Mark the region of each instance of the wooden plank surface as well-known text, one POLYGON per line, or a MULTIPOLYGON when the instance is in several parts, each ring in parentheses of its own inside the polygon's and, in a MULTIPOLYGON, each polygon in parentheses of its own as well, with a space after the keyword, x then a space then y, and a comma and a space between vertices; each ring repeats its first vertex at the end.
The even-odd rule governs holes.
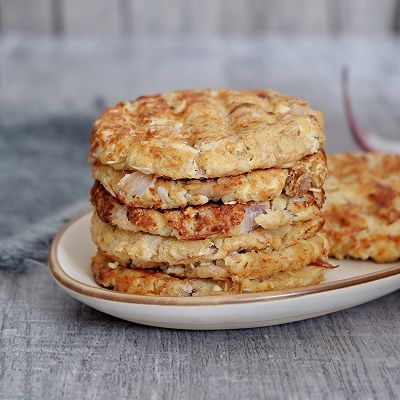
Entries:
POLYGON ((3 32, 12 32, 44 34, 51 34, 53 31, 53 5, 52 0, 0 0, 0 27, 3 32))
POLYGON ((0 391, 4 400, 25 399, 161 399, 172 400, 228 398, 232 400, 253 399, 311 400, 316 399, 336 400, 399 399, 400 341, 398 316, 400 312, 400 292, 361 306, 319 318, 286 325, 248 330, 203 332, 160 329, 142 326, 116 319, 96 311, 73 300, 53 283, 46 267, 37 267, 22 275, 11 275, 0 271, 0 321, 1 325, 0 348, 0 391))
POLYGON ((115 35, 120 33, 120 10, 118 1, 100 0, 69 0, 61 2, 61 10, 63 29, 65 35, 71 35, 84 36, 89 34, 102 36, 107 35, 115 35))
POLYGON ((253 11, 254 19, 259 21, 258 31, 261 32, 265 30, 269 32, 286 32, 291 33, 300 32, 308 34, 315 33, 326 34, 328 31, 328 25, 329 15, 327 11, 327 5, 326 1, 314 0, 300 0, 296 1, 286 0, 270 0, 266 1, 259 1, 258 8, 253 11))
POLYGON ((228 0, 111 0, 0 0, 1 28, 3 32, 49 33, 61 35, 97 35, 136 34, 141 35, 150 33, 169 35, 206 33, 210 35, 222 34, 251 35, 265 32, 308 33, 329 34, 350 32, 368 34, 397 32, 400 21, 399 12, 400 0, 228 0))
POLYGON ((396 0, 381 0, 378 2, 374 0, 337 0, 334 2, 328 2, 328 7, 330 27, 333 32, 348 33, 352 33, 356 32, 370 35, 371 34, 393 30, 393 26, 395 22, 395 11, 398 1, 396 0))

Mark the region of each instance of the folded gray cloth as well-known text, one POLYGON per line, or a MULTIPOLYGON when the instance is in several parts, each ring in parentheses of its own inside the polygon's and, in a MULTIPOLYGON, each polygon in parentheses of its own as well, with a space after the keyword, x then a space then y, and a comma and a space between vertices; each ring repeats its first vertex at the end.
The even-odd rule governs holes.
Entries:
POLYGON ((19 271, 36 264, 46 262, 50 242, 52 238, 66 221, 89 207, 87 199, 91 183, 90 170, 87 160, 89 136, 93 119, 89 117, 70 115, 72 116, 45 118, 24 122, 12 121, 7 123, 0 119, 0 243, 0 269, 19 271))
POLYGON ((60 228, 73 217, 84 211, 89 209, 89 205, 87 201, 81 201, 77 202, 71 206, 67 207, 53 215, 33 225, 22 232, 0 243, 0 268, 5 268, 11 271, 18 272, 32 265, 46 263, 51 241, 60 228))

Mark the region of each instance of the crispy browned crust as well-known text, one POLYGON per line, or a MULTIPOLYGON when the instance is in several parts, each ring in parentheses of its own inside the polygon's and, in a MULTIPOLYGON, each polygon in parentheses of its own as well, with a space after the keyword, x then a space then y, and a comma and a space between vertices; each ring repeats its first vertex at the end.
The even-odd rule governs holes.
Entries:
POLYGON ((260 279, 244 279, 243 281, 199 279, 193 279, 187 278, 179 279, 160 272, 147 270, 140 270, 118 266, 102 254, 98 253, 92 260, 92 269, 95 281, 101 286, 121 292, 139 295, 174 296, 188 297, 189 296, 200 296, 230 294, 237 294, 245 292, 258 292, 289 289, 317 284, 321 282, 324 278, 324 268, 311 266, 305 267, 292 271, 281 272, 268 278, 260 279))
POLYGON ((321 150, 316 153, 307 156, 302 159, 291 168, 289 170, 289 175, 285 183, 285 187, 284 192, 289 196, 296 197, 300 197, 306 194, 310 191, 314 191, 321 188, 325 182, 328 175, 327 161, 325 151, 321 150))
POLYGON ((400 258, 400 156, 371 153, 345 153, 328 156, 330 175, 326 185, 327 201, 323 211, 326 221, 324 229, 330 242, 332 256, 341 259, 347 256, 355 258, 366 259, 371 258, 378 262, 391 262, 400 258))
POLYGON ((106 191, 100 183, 96 181, 91 191, 91 201, 100 219, 104 222, 132 232, 140 231, 163 236, 173 236, 183 240, 204 239, 208 237, 219 237, 240 235, 253 230, 260 226, 266 229, 272 229, 297 222, 304 221, 319 217, 324 200, 324 192, 311 192, 301 198, 289 198, 285 195, 282 195, 271 203, 259 204, 235 204, 229 205, 209 203, 205 205, 174 210, 158 210, 133 207, 127 207, 121 204, 110 194, 106 191))
POLYGON ((323 117, 321 112, 310 109, 307 102, 267 90, 240 91, 222 90, 186 90, 140 97, 136 100, 118 104, 114 107, 108 109, 94 124, 91 139, 91 160, 111 165, 115 168, 169 177, 173 179, 192 178, 210 178, 242 174, 256 169, 291 166, 303 157, 317 151, 325 141, 323 130, 323 117))
MULTIPOLYGON (((168 211, 163 214, 166 220, 166 224, 178 233, 178 237, 186 240, 201 239, 216 235, 225 236, 229 235, 232 230, 242 222, 246 211, 246 207, 240 204, 230 205, 224 205, 208 204, 204 206, 191 207, 181 210, 168 211)), ((141 222, 141 217, 147 215, 146 209, 132 208, 128 210, 128 217, 131 223, 137 224, 141 222)))
MULTIPOLYGON (((161 234, 167 232, 172 234, 176 232, 175 236, 185 239, 202 239, 215 234, 227 235, 233 227, 239 225, 245 216, 246 206, 241 204, 229 205, 225 205, 207 204, 206 206, 190 207, 181 210, 163 211, 133 207, 124 207, 123 209, 126 214, 128 221, 140 230, 155 234, 161 234)), ((93 187, 91 191, 91 201, 102 221, 108 223, 115 225, 114 220, 112 217, 113 210, 123 207, 97 182, 93 187)))
POLYGON ((317 153, 304 157, 291 168, 273 168, 254 171, 241 175, 212 179, 167 180, 138 172, 119 171, 97 162, 92 165, 93 177, 100 182, 113 196, 126 205, 133 207, 170 209, 185 207, 189 205, 202 205, 214 200, 226 204, 271 201, 282 193, 295 197, 300 197, 311 191, 321 188, 327 176, 326 156, 321 149, 317 153))
POLYGON ((95 213, 92 219, 91 233, 93 241, 101 252, 118 261, 123 265, 135 265, 143 267, 152 267, 161 263, 170 265, 187 264, 199 261, 215 260, 222 259, 230 253, 241 251, 261 250, 269 248, 276 249, 294 244, 299 240, 312 236, 322 228, 323 219, 319 218, 304 222, 299 222, 290 226, 270 230, 258 229, 242 235, 219 238, 209 238, 201 240, 183 240, 138 232, 138 234, 114 227, 101 221, 95 213))

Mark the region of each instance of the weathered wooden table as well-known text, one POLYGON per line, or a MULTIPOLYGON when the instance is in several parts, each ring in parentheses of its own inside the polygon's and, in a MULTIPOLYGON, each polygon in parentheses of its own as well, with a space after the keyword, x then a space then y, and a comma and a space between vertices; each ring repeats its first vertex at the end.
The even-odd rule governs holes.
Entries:
MULTIPOLYGON (((59 41, 8 37, 0 39, 0 152, 0 250, 15 243, 15 234, 22 244, 31 231, 41 231, 45 219, 85 197, 90 185, 89 171, 85 161, 87 141, 91 121, 105 105, 141 94, 188 87, 269 87, 306 98, 316 107, 325 110, 329 152, 356 149, 347 132, 342 109, 340 87, 340 71, 343 64, 350 67, 355 110, 365 125, 389 137, 400 137, 400 42, 395 39, 260 37, 252 39, 155 39, 145 38, 128 41, 59 41)), ((115 319, 84 306, 66 295, 53 283, 44 264, 34 263, 22 273, 12 273, 0 268, 0 399, 108 399, 112 398, 163 399, 399 399, 400 392, 400 292, 394 293, 371 303, 323 317, 286 325, 248 330, 204 332, 177 331, 145 327, 115 319)))

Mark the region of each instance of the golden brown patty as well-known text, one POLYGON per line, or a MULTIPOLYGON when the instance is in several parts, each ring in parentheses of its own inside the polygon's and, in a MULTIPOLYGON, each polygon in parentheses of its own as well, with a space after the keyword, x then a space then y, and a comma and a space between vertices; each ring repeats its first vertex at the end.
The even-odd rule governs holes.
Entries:
POLYGON ((235 282, 231 280, 220 281, 205 279, 193 279, 187 278, 181 279, 170 276, 166 274, 150 270, 139 270, 118 266, 109 259, 99 253, 92 260, 92 269, 95 280, 101 286, 121 292, 132 294, 141 295, 178 296, 200 296, 230 294, 237 294, 245 292, 258 292, 291 289, 320 283, 324 278, 324 268, 310 266, 297 269, 293 271, 281 272, 268 278, 260 279, 245 279, 239 282, 235 282))
POLYGON ((222 205, 211 203, 205 205, 174 210, 158 210, 123 206, 97 182, 91 190, 91 201, 98 215, 102 221, 128 231, 135 232, 141 231, 162 236, 171 236, 185 240, 203 239, 209 237, 220 237, 242 235, 260 227, 267 229, 273 229, 298 222, 320 217, 324 198, 324 191, 310 193, 300 198, 290 198, 285 195, 280 195, 271 202, 260 204, 251 203, 246 205, 242 204, 222 205))
POLYGON ((168 209, 185 207, 189 205, 201 205, 213 201, 221 201, 225 204, 271 201, 282 193, 295 197, 299 197, 322 187, 327 175, 326 157, 322 150, 316 153, 305 157, 290 168, 274 168, 263 170, 259 170, 240 175, 214 179, 168 180, 145 174, 138 171, 134 172, 120 171, 109 166, 96 162, 92 167, 93 176, 115 197, 123 204, 134 207, 168 209))
POLYGON ((334 257, 341 259, 347 256, 362 259, 371 258, 378 262, 391 262, 400 258, 400 156, 371 153, 347 153, 328 156, 328 164, 330 171, 330 176, 326 184, 327 200, 324 209, 324 216, 326 220, 324 228, 330 243, 330 254, 334 257))
POLYGON ((292 166, 303 157, 316 152, 324 144, 323 117, 321 112, 310 109, 307 102, 267 90, 240 91, 222 90, 186 90, 140 97, 136 100, 118 104, 107 110, 94 124, 91 139, 91 160, 100 162, 121 170, 135 171, 178 179, 187 178, 210 178, 241 174, 257 169, 292 166))
POLYGON ((232 252, 258 250, 269 248, 275 249, 293 244, 303 238, 312 236, 322 228, 322 219, 317 219, 288 226, 273 230, 257 229, 249 233, 232 237, 197 240, 189 240, 183 241, 175 238, 165 237, 143 233, 133 233, 114 227, 103 222, 94 214, 92 220, 91 232, 93 241, 101 252, 126 265, 134 264, 143 267, 150 267, 164 263, 172 265, 181 264, 188 264, 199 261, 222 259, 232 252))
POLYGON ((246 278, 253 279, 263 278, 284 271, 293 270, 318 262, 327 262, 327 257, 328 247, 326 238, 320 232, 311 238, 303 239, 292 245, 274 250, 264 250, 244 252, 232 252, 222 259, 209 261, 201 261, 186 265, 169 266, 165 265, 160 267, 160 270, 168 274, 179 277, 200 278, 209 278, 218 280, 231 278, 235 281, 240 281, 246 278))

